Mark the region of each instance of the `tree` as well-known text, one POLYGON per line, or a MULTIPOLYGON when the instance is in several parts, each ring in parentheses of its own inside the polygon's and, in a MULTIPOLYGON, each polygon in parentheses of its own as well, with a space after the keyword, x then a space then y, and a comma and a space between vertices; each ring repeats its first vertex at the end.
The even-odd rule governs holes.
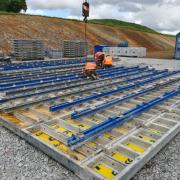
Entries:
POLYGON ((27 9, 26 1, 24 0, 0 0, 0 11, 1 11, 11 12, 18 13, 22 10, 26 11, 27 9))
POLYGON ((6 11, 7 7, 9 3, 9 1, 7 0, 0 0, 0 11, 6 11))

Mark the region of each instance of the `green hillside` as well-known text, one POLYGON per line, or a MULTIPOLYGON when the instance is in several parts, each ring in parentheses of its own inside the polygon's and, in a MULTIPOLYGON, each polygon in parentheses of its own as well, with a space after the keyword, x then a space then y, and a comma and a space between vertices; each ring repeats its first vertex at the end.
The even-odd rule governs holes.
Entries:
POLYGON ((123 21, 111 19, 92 19, 94 20, 89 20, 90 23, 99 24, 104 25, 117 27, 131 29, 131 30, 140 31, 152 33, 159 33, 154 30, 145 26, 133 23, 123 21))

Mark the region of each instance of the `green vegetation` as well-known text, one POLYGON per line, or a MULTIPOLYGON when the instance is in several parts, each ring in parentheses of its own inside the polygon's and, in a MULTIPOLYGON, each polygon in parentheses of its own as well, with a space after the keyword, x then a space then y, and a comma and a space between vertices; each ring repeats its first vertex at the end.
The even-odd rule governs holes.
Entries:
POLYGON ((124 28, 137 31, 140 31, 152 33, 159 33, 154 30, 145 26, 133 23, 123 21, 111 19, 92 19, 94 20, 89 20, 90 23, 97 24, 105 25, 110 26, 124 28))
POLYGON ((24 0, 0 0, 0 11, 7 12, 11 12, 18 13, 22 10, 26 11, 27 9, 26 1, 24 0))

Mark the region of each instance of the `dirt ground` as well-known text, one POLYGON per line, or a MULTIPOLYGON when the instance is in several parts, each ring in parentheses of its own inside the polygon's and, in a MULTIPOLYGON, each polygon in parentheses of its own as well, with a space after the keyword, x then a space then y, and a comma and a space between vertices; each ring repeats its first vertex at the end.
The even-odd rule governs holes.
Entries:
POLYGON ((159 59, 173 59, 174 55, 174 50, 167 50, 165 51, 157 51, 147 52, 147 56, 148 58, 152 58, 157 57, 159 59))
MULTIPOLYGON (((67 20, 56 18, 43 17, 39 16, 19 15, 0 15, 0 50, 2 49, 4 52, 9 53, 13 50, 12 47, 12 39, 43 39, 46 47, 51 48, 59 48, 62 40, 84 39, 84 23, 77 21, 71 20, 67 20)), ((147 33, 120 28, 94 24, 88 24, 88 30, 87 35, 90 48, 90 51, 92 54, 94 45, 101 44, 116 45, 123 40, 127 40, 131 46, 140 47, 146 47, 148 52, 148 57, 159 58, 171 59, 173 56, 173 51, 175 44, 175 38, 159 34, 147 33)))

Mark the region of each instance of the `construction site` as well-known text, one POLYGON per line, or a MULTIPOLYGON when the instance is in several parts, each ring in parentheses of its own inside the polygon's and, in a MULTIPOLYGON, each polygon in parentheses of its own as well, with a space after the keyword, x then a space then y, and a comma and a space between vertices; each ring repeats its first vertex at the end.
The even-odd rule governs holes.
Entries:
MULTIPOLYGON (((40 151, 48 156, 76 175, 76 177, 66 177, 66 179, 75 179, 77 178, 91 180, 129 180, 135 176, 137 172, 143 168, 151 159, 180 133, 180 33, 176 37, 174 60, 156 59, 147 58, 148 47, 130 47, 127 42, 122 42, 116 46, 108 45, 97 45, 94 49, 94 56, 89 49, 87 37, 88 28, 89 6, 88 0, 83 3, 83 13, 85 29, 85 40, 63 40, 61 52, 57 49, 51 50, 45 50, 45 45, 41 39, 12 39, 12 45, 14 52, 14 56, 3 61, 0 66, 0 125, 9 130, 16 135, 35 148, 32 154, 36 159, 36 151, 40 151), (45 54, 50 54, 52 58, 47 58, 45 54)), ((15 172, 11 168, 9 178, 15 179, 15 172)), ((1 173, 5 173, 5 166, 4 170, 0 170, 0 179, 9 179, 5 175, 1 177, 1 173)), ((18 147, 18 141, 12 145, 18 147)), ((2 145, 7 140, 1 139, 2 145)), ((21 158, 17 154, 14 158, 21 158)), ((27 179, 32 176, 23 176, 27 179)), ((5 136, 2 129, 2 137, 5 136)), ((38 179, 47 179, 41 177, 38 179)), ((5 156, 2 152, 1 156, 5 156)))

